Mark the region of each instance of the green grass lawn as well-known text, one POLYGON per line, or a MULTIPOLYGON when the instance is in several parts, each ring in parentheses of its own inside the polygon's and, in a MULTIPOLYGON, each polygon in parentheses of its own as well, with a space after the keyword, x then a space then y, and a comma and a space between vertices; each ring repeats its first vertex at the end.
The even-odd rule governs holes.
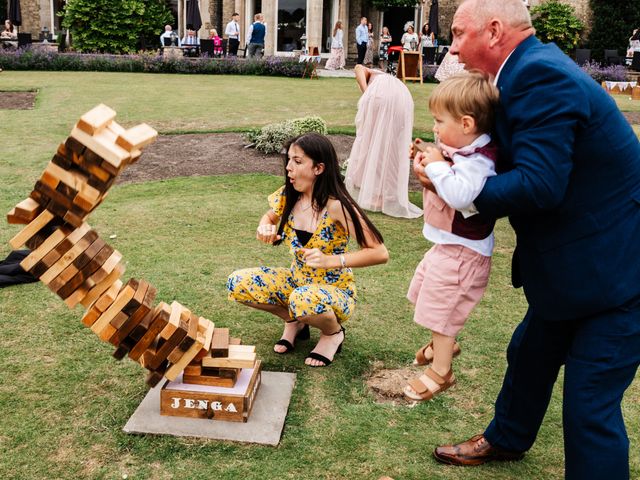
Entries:
MULTIPOLYGON (((347 324, 346 347, 329 369, 307 369, 302 362, 317 338, 317 332, 292 355, 278 356, 271 349, 282 328, 271 316, 226 301, 225 278, 234 269, 259 265, 286 265, 290 261, 286 250, 256 243, 254 228, 266 205, 266 196, 281 184, 281 178, 259 174, 177 179, 115 187, 88 222, 123 253, 128 266, 124 278, 144 278, 158 287, 158 300, 177 301, 243 338, 244 343, 255 344, 265 370, 297 372, 297 380, 281 443, 278 448, 169 437, 127 435, 120 431, 146 393, 144 370, 131 361, 116 362, 110 355, 113 349, 80 324, 82 309, 70 310, 41 283, 0 289, 0 417, 0 479, 89 478, 271 479, 375 479, 384 474, 400 479, 563 479, 561 388, 557 387, 536 444, 523 461, 466 469, 439 466, 430 455, 436 444, 464 439, 481 431, 492 417, 493 404, 504 374, 506 345, 526 306, 521 291, 509 287, 510 257, 515 239, 506 221, 497 223, 497 245, 489 290, 460 337, 464 352, 454 363, 459 383, 451 392, 429 403, 410 408, 376 404, 363 383, 376 363, 392 369, 405 366, 426 338, 424 330, 412 323, 412 310, 404 297, 413 270, 428 246, 421 236, 421 220, 401 220, 373 213, 372 219, 383 233, 391 255, 389 264, 357 271, 360 296, 356 314, 347 324)), ((352 129, 358 93, 353 80, 331 79, 308 81, 275 78, 183 76, 130 74, 3 72, 0 76, 0 89, 37 88, 40 92, 35 110, 11 112, 2 129, 3 158, 0 162, 0 212, 5 212, 27 195, 59 142, 65 139, 77 117, 101 101, 117 110, 119 122, 127 126, 145 121, 163 132, 224 130, 243 128, 314 113, 326 119, 332 129, 352 129)), ((632 478, 640 478, 640 386, 637 381, 629 388, 623 406, 631 443, 632 478)), ((431 125, 424 106, 431 86, 409 86, 418 105, 416 125, 431 125)), ((0 257, 9 252, 8 241, 20 228, 6 225, 0 228, 0 257)), ((624 110, 640 110, 640 102, 620 103, 624 110)))

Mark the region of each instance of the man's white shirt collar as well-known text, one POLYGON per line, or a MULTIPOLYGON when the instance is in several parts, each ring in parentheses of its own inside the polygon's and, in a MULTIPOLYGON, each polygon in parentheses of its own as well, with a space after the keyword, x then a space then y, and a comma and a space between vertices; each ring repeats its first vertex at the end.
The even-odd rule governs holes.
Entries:
POLYGON ((497 86, 499 77, 503 68, 515 50, 515 47, 509 54, 503 62, 500 67, 495 77, 493 82, 495 86, 497 86))

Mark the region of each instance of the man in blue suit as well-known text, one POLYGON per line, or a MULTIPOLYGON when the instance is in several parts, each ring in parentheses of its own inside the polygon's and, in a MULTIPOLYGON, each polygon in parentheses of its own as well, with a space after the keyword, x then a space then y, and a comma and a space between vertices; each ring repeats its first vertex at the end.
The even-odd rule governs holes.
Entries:
POLYGON ((476 465, 493 460, 518 460, 533 444, 547 408, 560 367, 564 364, 563 415, 566 479, 629 479, 628 441, 620 407, 624 392, 634 379, 640 359, 640 143, 610 96, 553 44, 545 45, 536 39, 528 12, 522 0, 467 0, 457 9, 452 26, 453 40, 451 51, 470 69, 478 69, 496 78, 501 97, 495 133, 502 152, 503 172, 489 179, 474 203, 480 214, 493 217, 508 216, 517 236, 512 269, 514 287, 523 286, 529 307, 521 324, 516 328, 507 351, 508 365, 502 389, 495 404, 495 416, 484 433, 459 444, 438 447, 433 453, 438 461, 456 465, 476 465))

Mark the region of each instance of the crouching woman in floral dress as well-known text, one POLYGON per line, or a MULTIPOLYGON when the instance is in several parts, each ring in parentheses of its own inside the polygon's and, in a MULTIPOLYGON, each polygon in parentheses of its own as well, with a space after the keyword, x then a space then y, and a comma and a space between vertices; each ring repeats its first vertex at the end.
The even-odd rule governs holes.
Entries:
POLYGON ((380 233, 348 193, 340 175, 336 152, 330 141, 322 135, 310 133, 292 139, 287 146, 285 185, 269 196, 269 209, 260 220, 256 236, 259 241, 276 245, 283 243, 288 245, 293 258, 290 268, 262 267, 235 271, 228 278, 228 299, 274 314, 285 322, 283 335, 273 348, 276 353, 284 354, 294 350, 295 341, 309 338, 309 326, 317 328, 321 331, 320 339, 314 349, 305 360, 305 364, 314 367, 328 366, 339 351, 345 338, 345 331, 342 325, 353 313, 356 301, 356 289, 352 268, 385 263, 389 258, 380 233), (349 237, 354 234, 360 249, 354 252, 348 252, 349 237))

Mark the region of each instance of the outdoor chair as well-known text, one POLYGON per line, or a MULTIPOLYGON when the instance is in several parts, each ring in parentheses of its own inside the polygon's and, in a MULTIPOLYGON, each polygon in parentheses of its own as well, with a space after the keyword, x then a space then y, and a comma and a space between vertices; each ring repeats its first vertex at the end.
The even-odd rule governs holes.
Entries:
POLYGON ((18 33, 18 48, 24 47, 31 44, 32 42, 32 38, 30 33, 18 33))
POLYGON ((222 57, 226 57, 228 52, 228 40, 227 38, 223 38, 222 41, 222 57))
POLYGON ((617 49, 605 49, 604 52, 605 64, 610 65, 618 65, 622 64, 622 57, 619 56, 618 51, 617 49))
POLYGON ((214 40, 210 39, 201 39, 200 42, 200 48, 201 54, 205 54, 212 59, 215 55, 214 50, 214 40))
POLYGON ((576 49, 575 54, 575 60, 578 65, 582 65, 589 62, 591 59, 591 50, 589 49, 576 49))

